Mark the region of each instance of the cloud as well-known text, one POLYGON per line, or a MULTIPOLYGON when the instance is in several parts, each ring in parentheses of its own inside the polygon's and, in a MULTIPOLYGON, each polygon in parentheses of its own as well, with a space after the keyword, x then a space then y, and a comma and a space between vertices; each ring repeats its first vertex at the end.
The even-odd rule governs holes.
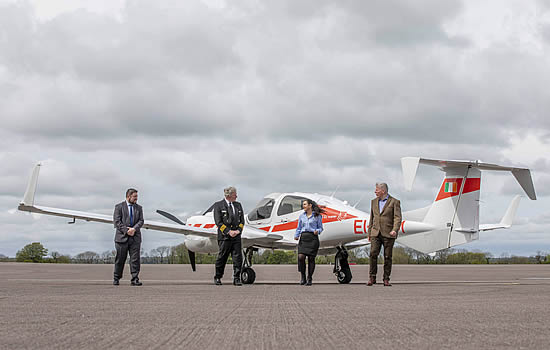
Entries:
MULTIPOLYGON (((447 159, 471 159, 531 167, 539 202, 522 201, 518 215, 522 229, 533 231, 532 240, 550 228, 544 221, 531 227, 533 218, 543 215, 548 203, 550 126, 546 113, 550 106, 547 85, 550 67, 542 48, 547 47, 548 9, 541 3, 519 6, 509 3, 475 3, 456 1, 391 1, 372 3, 353 1, 202 2, 182 5, 178 0, 159 3, 135 0, 123 2, 79 2, 47 4, 23 1, 0 2, 0 113, 3 119, 0 140, 0 253, 13 256, 28 241, 40 239, 53 249, 72 254, 85 250, 105 251, 112 248, 112 227, 93 224, 67 227, 63 218, 42 217, 36 221, 20 212, 10 214, 20 201, 35 162, 44 161, 36 197, 40 204, 110 214, 128 186, 138 187, 146 218, 163 220, 154 210, 162 209, 185 216, 203 210, 220 197, 223 186, 236 185, 245 209, 253 207, 267 192, 302 191, 331 194, 338 188, 337 197, 353 203, 364 197, 358 208, 367 210, 375 181, 385 181, 407 210, 431 204, 444 174, 431 167, 420 167, 412 193, 404 190, 399 159, 405 155, 447 159)), ((499 222, 512 196, 523 192, 509 174, 484 173, 482 184, 482 222, 499 222)), ((147 249, 179 241, 181 237, 160 233, 147 233, 147 249)))

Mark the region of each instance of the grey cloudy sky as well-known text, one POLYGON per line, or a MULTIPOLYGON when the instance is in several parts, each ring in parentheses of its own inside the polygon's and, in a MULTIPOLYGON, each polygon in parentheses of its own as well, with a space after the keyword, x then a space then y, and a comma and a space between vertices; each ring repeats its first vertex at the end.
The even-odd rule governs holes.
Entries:
MULTIPOLYGON (((443 175, 437 169, 421 168, 412 193, 404 191, 399 161, 404 155, 452 159, 480 159, 488 162, 531 167, 539 200, 522 200, 514 228, 482 234, 479 241, 462 247, 509 254, 533 254, 539 250, 550 252, 550 119, 547 114, 550 109, 550 61, 550 5, 543 1, 362 1, 152 1, 0 0, 0 254, 12 256, 27 243, 40 240, 49 250, 73 255, 88 249, 100 252, 113 248, 113 229, 108 225, 87 223, 68 226, 63 218, 34 216, 14 210, 22 197, 34 163, 44 161, 36 199, 38 204, 110 214, 128 186, 138 187, 146 218, 162 220, 154 210, 163 209, 185 217, 203 210, 220 197, 223 186, 234 183, 246 211, 267 193, 286 191, 331 193, 340 185, 337 197, 353 203, 366 194, 370 198, 374 181, 387 180, 391 193, 402 200, 405 211, 427 205, 434 199, 443 175)), ((523 193, 511 175, 484 173, 482 183, 481 223, 498 222, 513 195, 523 193)), ((174 234, 146 231, 144 250, 181 243, 182 237, 174 234)), ((358 206, 368 211, 368 199, 358 206)))

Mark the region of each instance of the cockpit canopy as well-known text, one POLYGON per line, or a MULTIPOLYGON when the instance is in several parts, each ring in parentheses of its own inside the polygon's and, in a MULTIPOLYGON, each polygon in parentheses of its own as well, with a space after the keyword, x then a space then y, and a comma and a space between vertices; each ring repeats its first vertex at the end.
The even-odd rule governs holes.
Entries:
MULTIPOLYGON (((258 203, 254 209, 252 209, 248 215, 248 219, 251 221, 255 221, 270 218, 273 214, 275 203, 275 199, 267 197, 263 199, 258 203)), ((293 213, 302 210, 302 202, 307 198, 303 197, 294 195, 287 195, 281 201, 277 210, 277 216, 281 216, 293 213)))

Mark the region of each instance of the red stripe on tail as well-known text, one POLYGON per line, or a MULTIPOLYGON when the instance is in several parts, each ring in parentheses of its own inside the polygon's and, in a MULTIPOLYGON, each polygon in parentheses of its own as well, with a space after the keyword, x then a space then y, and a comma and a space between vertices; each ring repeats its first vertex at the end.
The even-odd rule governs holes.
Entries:
MULTIPOLYGON (((447 198, 458 196, 463 179, 464 178, 445 178, 444 182, 443 182, 435 201, 438 201, 447 198), (445 187, 446 183, 451 183, 456 181, 457 185, 457 189, 456 192, 445 192, 445 187)), ((481 178, 467 178, 463 190, 463 194, 480 190, 480 186, 481 178)))

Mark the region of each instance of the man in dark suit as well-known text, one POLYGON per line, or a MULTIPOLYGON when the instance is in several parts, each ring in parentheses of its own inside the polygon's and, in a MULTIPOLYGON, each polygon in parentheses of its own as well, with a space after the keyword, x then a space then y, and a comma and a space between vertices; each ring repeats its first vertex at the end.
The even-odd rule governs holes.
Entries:
POLYGON ((224 189, 224 194, 225 198, 220 201, 215 203, 213 209, 214 220, 217 227, 218 242, 219 250, 215 265, 216 271, 214 281, 216 285, 221 285, 221 279, 223 276, 226 263, 230 253, 233 261, 233 284, 240 287, 242 284, 240 279, 242 263, 243 259, 242 254, 241 234, 245 223, 243 209, 240 203, 236 202, 237 194, 237 189, 231 186, 224 189))
POLYGON ((371 243, 369 280, 367 285, 371 286, 376 283, 377 265, 377 260, 382 245, 384 248, 384 286, 391 286, 389 281, 391 273, 393 246, 400 228, 402 217, 400 205, 400 201, 392 197, 388 193, 388 187, 386 183, 377 183, 375 189, 376 198, 372 200, 369 224, 368 229, 368 238, 371 243))
POLYGON ((113 217, 114 227, 116 228, 115 237, 116 256, 115 260, 113 285, 119 285, 119 281, 123 274, 124 265, 128 254, 130 255, 130 269, 132 277, 131 282, 131 286, 141 286, 143 282, 139 282, 141 241, 142 241, 140 230, 144 222, 142 207, 137 204, 138 190, 131 188, 126 191, 126 200, 116 205, 114 211, 113 217))

